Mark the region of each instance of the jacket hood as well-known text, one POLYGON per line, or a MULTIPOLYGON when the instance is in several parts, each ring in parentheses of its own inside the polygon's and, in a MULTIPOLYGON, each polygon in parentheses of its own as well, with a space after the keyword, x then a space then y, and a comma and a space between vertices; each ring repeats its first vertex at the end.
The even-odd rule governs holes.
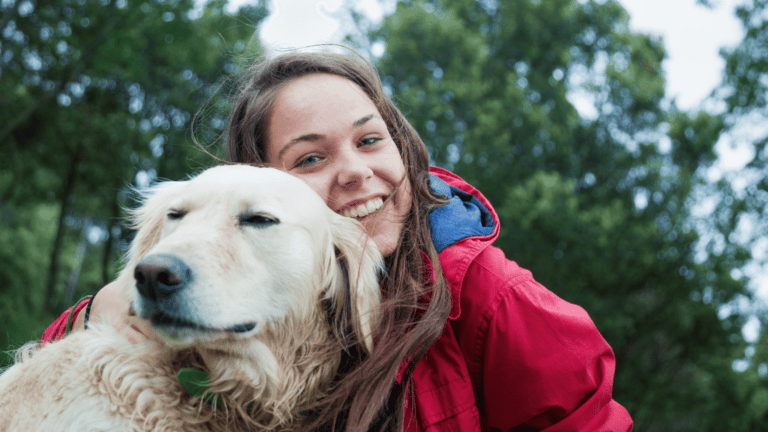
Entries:
POLYGON ((500 226, 498 216, 488 200, 480 192, 457 175, 438 167, 430 167, 430 186, 432 190, 449 198, 449 203, 434 210, 429 216, 434 244, 439 255, 441 267, 450 287, 452 295, 452 307, 449 319, 456 319, 460 314, 460 299, 462 283, 469 266, 479 253, 492 244, 499 235, 500 226))
POLYGON ((468 237, 481 236, 488 236, 492 234, 496 225, 490 212, 474 195, 455 186, 451 186, 439 177, 433 174, 430 177, 430 186, 433 191, 451 199, 448 203, 432 211, 429 216, 433 242, 438 253, 442 252, 446 248, 468 237))

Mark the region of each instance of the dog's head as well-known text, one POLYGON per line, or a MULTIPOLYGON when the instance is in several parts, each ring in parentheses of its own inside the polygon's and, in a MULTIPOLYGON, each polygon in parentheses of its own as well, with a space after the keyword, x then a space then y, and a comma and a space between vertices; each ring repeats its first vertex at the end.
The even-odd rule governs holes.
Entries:
MULTIPOLYGON (((197 348, 211 370, 211 376, 244 373, 250 381, 280 381, 287 363, 320 346, 327 354, 329 341, 339 343, 339 338, 359 343, 370 351, 379 298, 378 273, 381 269, 381 256, 355 220, 335 214, 312 189, 298 179, 278 170, 239 165, 214 167, 187 181, 161 183, 147 191, 143 205, 133 213, 136 235, 128 255, 128 264, 118 280, 132 292, 133 308, 138 315, 152 322, 153 329, 171 346, 197 348)), ((324 368, 332 372, 335 364, 324 368)))

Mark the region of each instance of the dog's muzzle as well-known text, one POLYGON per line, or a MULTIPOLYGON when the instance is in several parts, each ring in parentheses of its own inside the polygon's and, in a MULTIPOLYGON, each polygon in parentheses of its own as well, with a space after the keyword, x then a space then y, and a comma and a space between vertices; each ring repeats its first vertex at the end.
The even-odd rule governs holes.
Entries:
POLYGON ((136 288, 142 298, 141 317, 150 320, 154 326, 170 327, 178 329, 188 329, 206 331, 224 331, 238 333, 244 333, 253 330, 256 326, 256 322, 248 322, 223 328, 213 328, 202 324, 188 314, 182 300, 172 297, 192 285, 193 277, 191 269, 177 256, 170 254, 157 254, 147 256, 141 260, 134 270, 134 277, 136 281, 136 288))

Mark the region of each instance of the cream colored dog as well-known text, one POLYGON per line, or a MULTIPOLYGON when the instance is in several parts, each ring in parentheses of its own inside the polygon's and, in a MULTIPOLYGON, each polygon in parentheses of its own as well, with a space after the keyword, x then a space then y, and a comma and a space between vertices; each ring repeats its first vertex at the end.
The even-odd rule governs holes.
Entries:
POLYGON ((278 170, 238 165, 213 168, 188 181, 162 183, 150 189, 142 206, 132 215, 137 232, 128 255, 127 265, 117 280, 138 315, 149 320, 163 342, 129 343, 107 324, 93 323, 86 329, 34 350, 0 376, 0 431, 115 431, 290 430, 297 427, 303 405, 319 398, 336 373, 344 344, 356 341, 370 350, 379 299, 378 275, 382 258, 357 222, 334 213, 304 182, 278 170), (176 373, 184 367, 197 367, 210 373, 210 393, 216 395, 218 402, 191 396, 178 381, 176 373))

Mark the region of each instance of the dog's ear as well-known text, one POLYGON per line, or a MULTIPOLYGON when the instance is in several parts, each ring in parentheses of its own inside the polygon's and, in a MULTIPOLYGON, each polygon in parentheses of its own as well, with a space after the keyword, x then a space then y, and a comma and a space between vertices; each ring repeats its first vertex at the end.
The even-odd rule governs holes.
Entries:
POLYGON ((347 339, 350 329, 357 335, 354 339, 362 343, 370 354, 373 347, 373 330, 377 324, 380 299, 379 274, 384 271, 382 256, 373 241, 365 235, 362 226, 353 219, 334 214, 331 221, 332 252, 328 261, 327 271, 330 275, 330 285, 326 294, 332 305, 334 331, 343 339, 347 339))
POLYGON ((138 192, 142 202, 139 207, 128 212, 129 220, 131 228, 137 231, 128 253, 128 260, 129 264, 144 257, 153 246, 159 241, 164 221, 167 216, 168 206, 168 201, 186 186, 187 181, 164 181, 138 192))

